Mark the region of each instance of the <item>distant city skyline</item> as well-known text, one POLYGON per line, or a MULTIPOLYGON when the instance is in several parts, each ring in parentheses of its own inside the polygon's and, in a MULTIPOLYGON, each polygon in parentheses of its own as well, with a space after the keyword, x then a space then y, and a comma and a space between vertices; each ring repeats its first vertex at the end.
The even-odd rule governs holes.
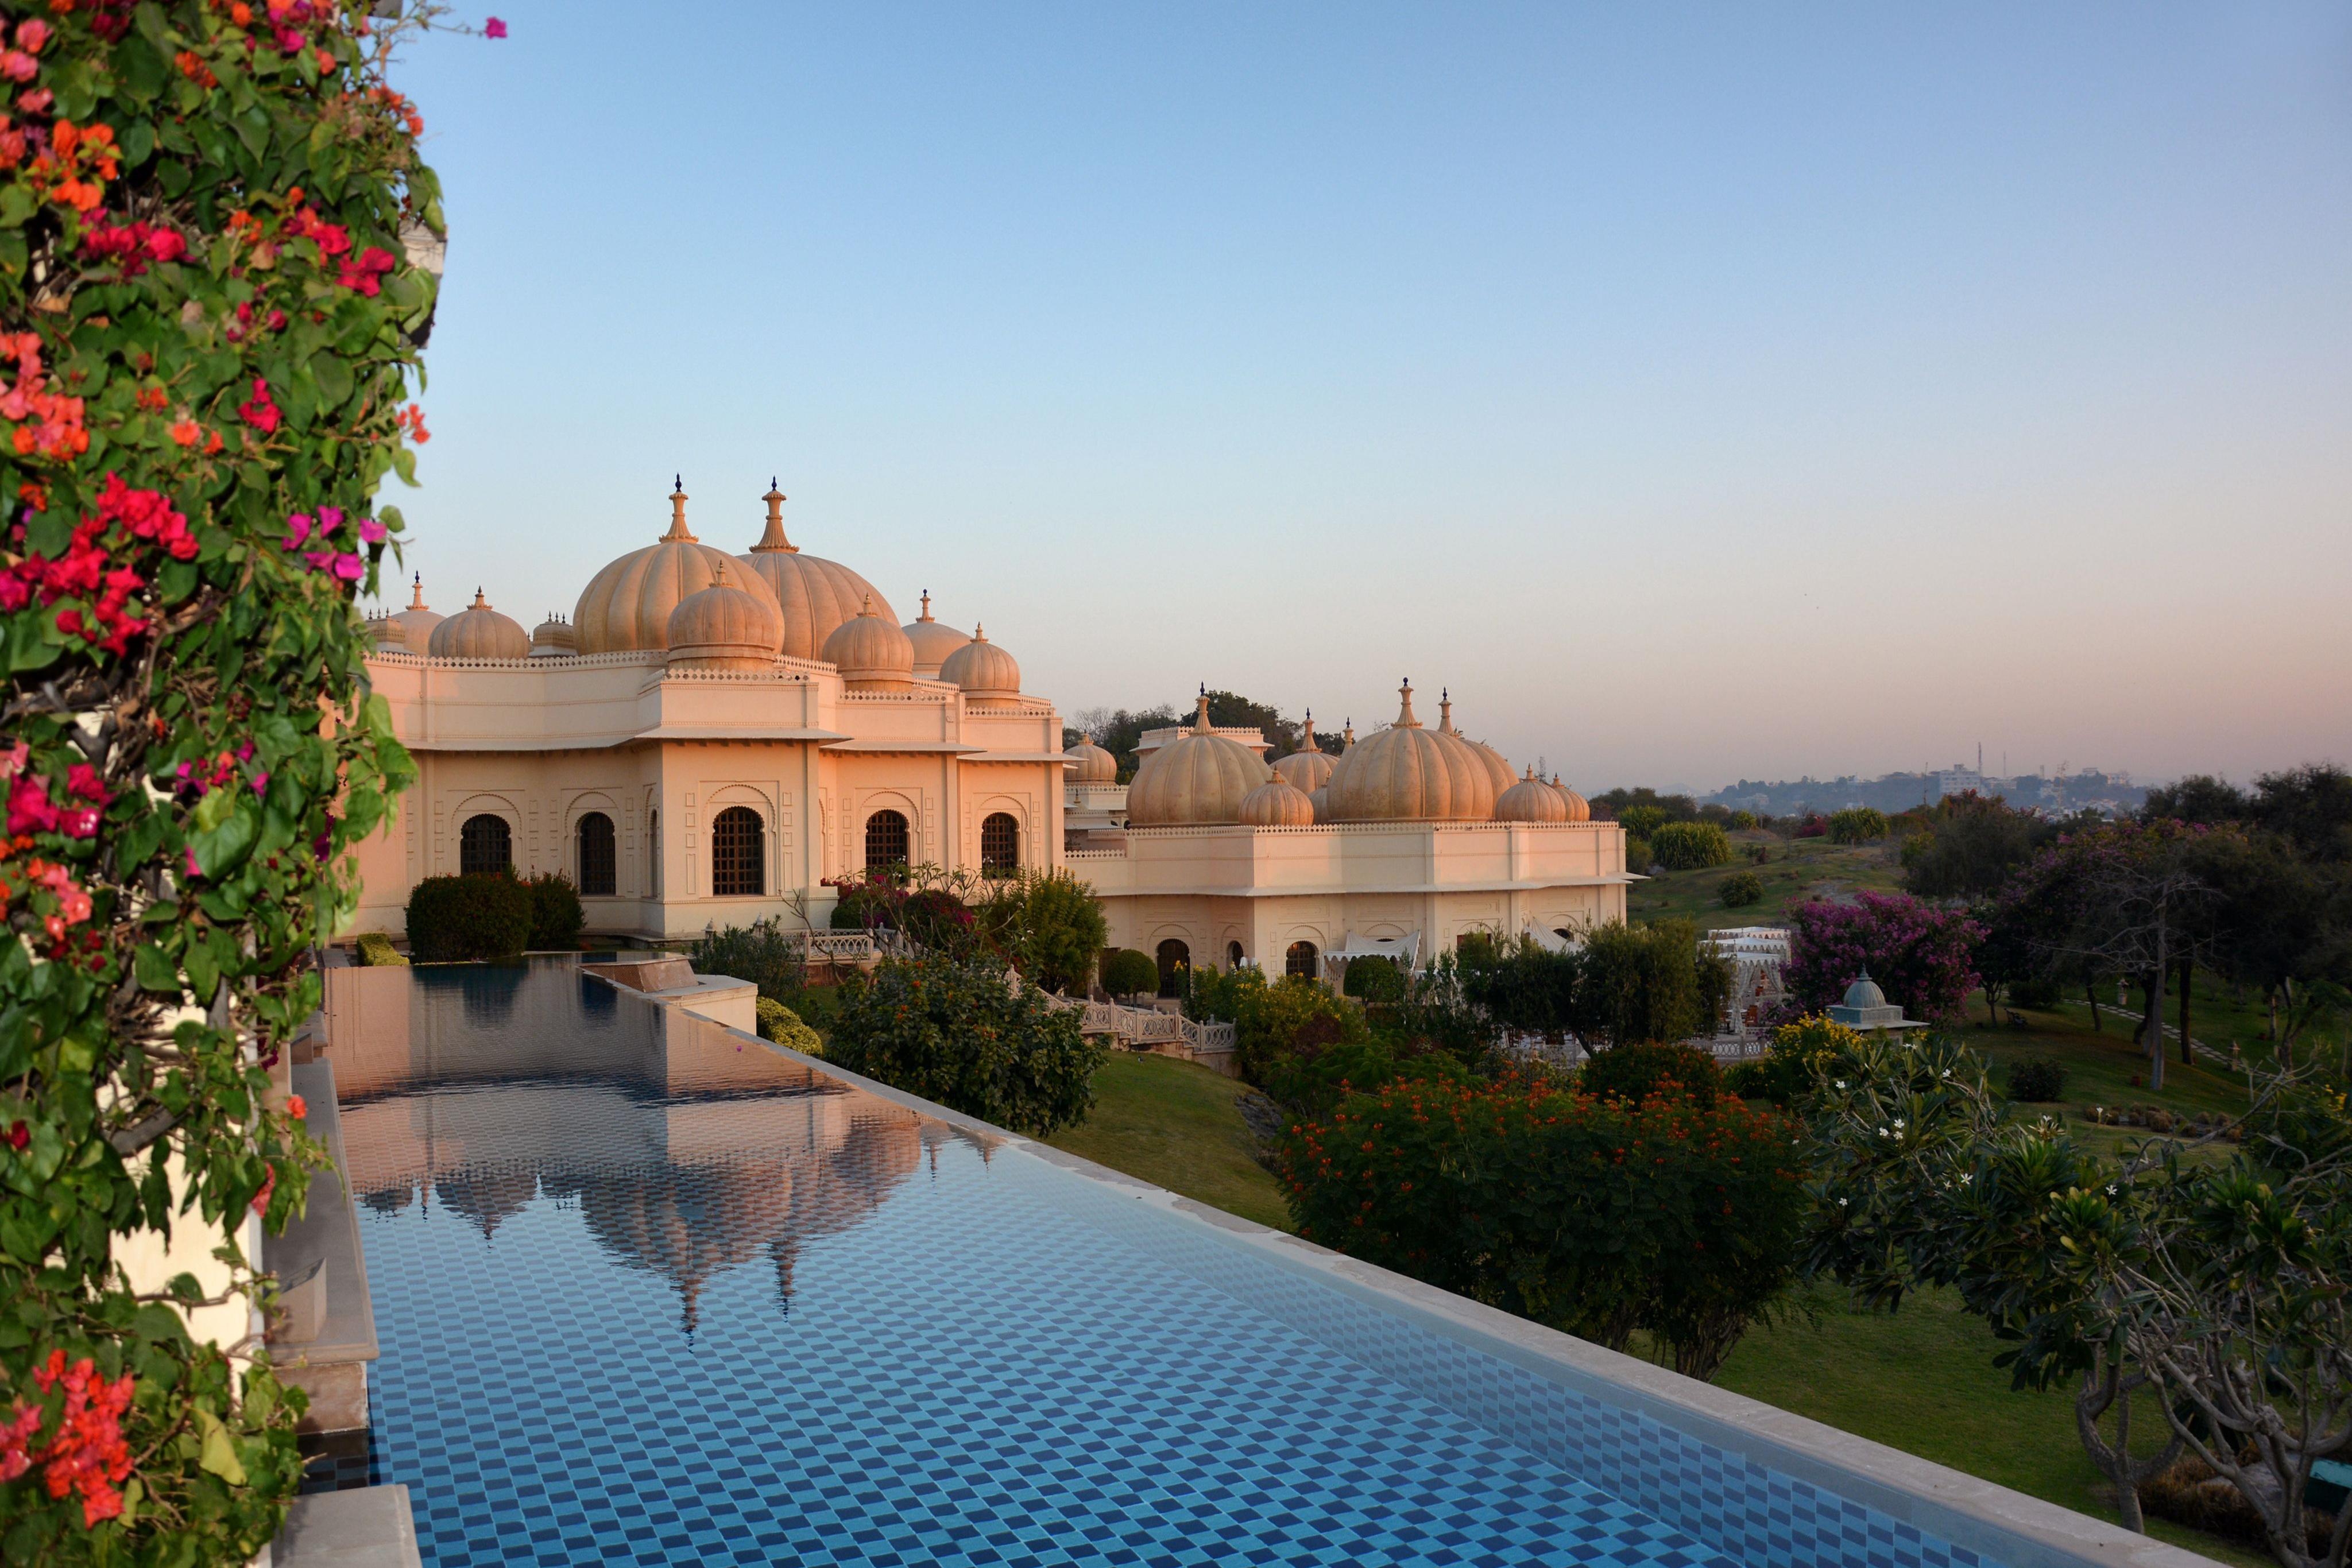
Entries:
POLYGON ((2352 13, 2336 5, 1796 9, 1509 6, 809 8, 722 5, 672 20, 593 0, 499 2, 507 40, 431 39, 400 74, 425 116, 452 225, 417 491, 394 486, 433 603, 455 610, 479 587, 524 624, 570 609, 595 567, 661 531, 671 474, 683 471, 698 535, 741 550, 774 474, 793 541, 864 572, 908 620, 927 587, 942 620, 982 622, 1064 710, 1174 701, 1202 682, 1367 729, 1393 716, 1398 678, 1452 688, 1464 729, 1583 787, 1884 773, 2006 750, 2015 770, 2090 762, 2147 780, 2352 759, 2352 13))

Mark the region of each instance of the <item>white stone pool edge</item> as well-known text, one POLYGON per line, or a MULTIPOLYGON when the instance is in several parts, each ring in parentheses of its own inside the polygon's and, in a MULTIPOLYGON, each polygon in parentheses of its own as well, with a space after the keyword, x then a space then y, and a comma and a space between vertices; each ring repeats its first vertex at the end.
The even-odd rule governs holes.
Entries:
POLYGON ((992 1139, 1192 1225, 1204 1226, 1223 1239, 1500 1359, 1647 1417, 1774 1471, 1811 1484, 2013 1568, 2217 1568, 2212 1559, 1972 1476, 1538 1324, 1213 1207, 743 1031, 712 1025, 891 1103, 992 1139))

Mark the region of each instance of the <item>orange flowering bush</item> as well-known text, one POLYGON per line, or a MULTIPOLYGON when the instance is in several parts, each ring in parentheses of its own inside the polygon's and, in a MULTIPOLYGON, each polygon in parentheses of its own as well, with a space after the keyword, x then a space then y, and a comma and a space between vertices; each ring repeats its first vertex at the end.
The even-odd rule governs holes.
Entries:
POLYGON ((296 1103, 272 1104, 269 1072, 320 996, 307 956, 348 915, 357 890, 350 852, 413 771, 362 679, 366 634, 355 609, 402 525, 373 500, 387 473, 411 477, 423 420, 408 399, 436 282, 409 259, 438 243, 438 186, 415 152, 420 120, 382 78, 393 41, 431 16, 378 16, 373 0, 47 0, 0 16, 0 776, 6 816, 0 844, 0 1552, 9 1563, 246 1563, 273 1537, 299 1478, 292 1427, 300 1399, 278 1385, 257 1342, 199 1343, 185 1314, 208 1303, 193 1276, 133 1280, 122 1243, 141 1231, 182 1232, 229 1265, 231 1303, 259 1293, 247 1218, 278 1228, 300 1208, 320 1149, 296 1103))

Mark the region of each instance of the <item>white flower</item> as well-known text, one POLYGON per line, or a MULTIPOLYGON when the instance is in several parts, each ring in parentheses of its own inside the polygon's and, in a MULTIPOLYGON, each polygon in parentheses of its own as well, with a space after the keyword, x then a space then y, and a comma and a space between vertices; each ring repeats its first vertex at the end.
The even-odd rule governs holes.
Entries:
POLYGON ((1842 1207, 1848 1206, 1848 1199, 1842 1197, 1838 1199, 1838 1206, 1842 1207))
POLYGON ((1902 1119, 1898 1118, 1893 1122, 1893 1127, 1898 1133, 1904 1129, 1906 1125, 1906 1122, 1902 1119))
POLYGON ((1888 1137, 1891 1134, 1886 1127, 1883 1126, 1877 1129, 1877 1135, 1883 1138, 1888 1137))
POLYGON ((2116 1186, 2110 1184, 2105 1189, 2108 1196, 2113 1197, 2117 1196, 2118 1190, 2116 1186))
POLYGON ((1847 1084, 1845 1081, 1841 1080, 1835 1082, 1835 1087, 1842 1091, 1847 1089, 1847 1084))
POLYGON ((1972 1182, 1972 1173, 1963 1173, 1959 1178, 1960 1183, 1964 1186, 1969 1185, 1972 1182))

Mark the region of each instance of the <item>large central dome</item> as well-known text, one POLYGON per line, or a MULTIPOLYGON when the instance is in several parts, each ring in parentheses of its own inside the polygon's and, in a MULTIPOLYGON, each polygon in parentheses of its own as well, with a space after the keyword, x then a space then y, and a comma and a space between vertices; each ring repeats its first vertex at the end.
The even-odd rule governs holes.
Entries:
POLYGON ((1208 698, 1202 695, 1194 729, 1148 756, 1131 783, 1128 798, 1129 821, 1134 827, 1199 824, 1233 824, 1240 821, 1243 802, 1249 793, 1273 777, 1269 768, 1253 749, 1230 737, 1213 733, 1208 716, 1208 698))
POLYGON ((1424 728, 1412 713, 1409 681, 1400 690, 1401 712, 1394 725, 1349 747, 1338 761, 1326 789, 1329 816, 1336 821, 1490 821, 1496 795, 1486 760, 1457 735, 1424 728))
POLYGON ((771 591, 782 607, 785 627, 782 653, 789 658, 822 660, 824 646, 835 630, 858 617, 869 600, 876 615, 894 623, 897 616, 885 597, 856 571, 836 562, 801 553, 786 538, 780 511, 785 498, 773 483, 766 497, 767 520, 762 537, 740 560, 771 591))
MULTIPOLYGON (((735 564, 724 551, 699 543, 685 524, 687 497, 680 484, 670 497, 674 516, 669 531, 653 545, 623 556, 599 571, 580 597, 573 618, 580 654, 667 649, 669 616, 687 597, 719 583, 722 567, 735 564)), ((790 628, 771 586, 755 573, 737 572, 730 585, 768 602, 790 628)))

